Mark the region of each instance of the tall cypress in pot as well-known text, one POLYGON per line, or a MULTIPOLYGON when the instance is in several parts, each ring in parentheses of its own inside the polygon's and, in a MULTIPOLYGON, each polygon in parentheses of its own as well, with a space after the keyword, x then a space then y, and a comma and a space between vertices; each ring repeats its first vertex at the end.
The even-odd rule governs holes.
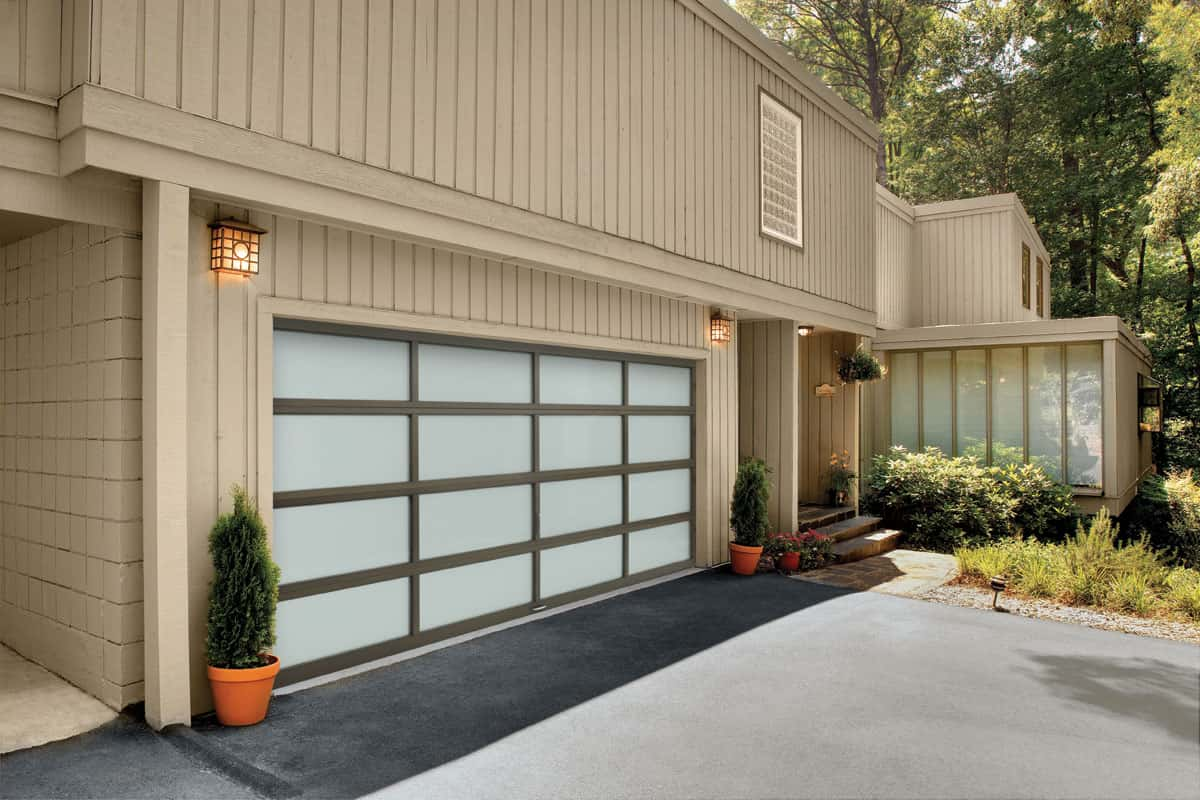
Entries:
POLYGON ((214 569, 208 612, 207 651, 208 671, 218 718, 224 725, 253 725, 265 717, 273 684, 279 669, 279 660, 268 652, 275 642, 275 618, 280 570, 271 558, 266 528, 256 506, 243 487, 235 485, 232 489, 234 505, 232 513, 220 515, 209 535, 209 549, 214 569))
POLYGON ((767 508, 771 490, 769 474, 770 470, 765 462, 757 458, 746 458, 739 465, 733 489, 730 524, 735 537, 730 544, 731 560, 734 573, 746 575, 753 574, 756 570, 769 528, 769 522, 767 508))

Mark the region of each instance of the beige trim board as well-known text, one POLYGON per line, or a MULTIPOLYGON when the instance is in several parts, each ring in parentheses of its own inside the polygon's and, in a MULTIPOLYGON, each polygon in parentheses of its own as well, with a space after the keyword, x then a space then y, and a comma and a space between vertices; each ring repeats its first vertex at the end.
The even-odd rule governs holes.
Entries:
POLYGON ((142 227, 142 209, 140 192, 81 178, 66 178, 36 173, 0 166, 0 210, 114 228, 130 232, 139 232, 142 227))
POLYGON ((874 334, 875 310, 859 308, 694 259, 378 168, 86 84, 64 98, 60 118, 63 172, 70 173, 88 166, 191 186, 193 195, 435 246, 597 280, 689 301, 751 311, 774 318, 799 319, 864 335, 874 334))
POLYGON ((915 211, 913 206, 881 185, 875 184, 877 204, 878 203, 884 206, 889 210, 901 217, 906 221, 911 224, 915 221, 915 211))
POLYGON ((1097 316, 1095 317, 1058 319, 1030 322, 1010 322, 918 327, 888 330, 880 330, 873 343, 873 350, 882 351, 1033 344, 1065 342, 1119 340, 1148 363, 1149 352, 1133 333, 1117 316, 1097 316))

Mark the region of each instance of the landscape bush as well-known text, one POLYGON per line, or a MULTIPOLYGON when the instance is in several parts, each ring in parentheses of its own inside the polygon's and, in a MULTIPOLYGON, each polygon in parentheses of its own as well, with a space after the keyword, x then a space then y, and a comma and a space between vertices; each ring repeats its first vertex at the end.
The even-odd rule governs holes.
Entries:
POLYGON ((1150 548, 1146 540, 1120 541, 1118 527, 1104 509, 1086 527, 1080 522, 1075 534, 1060 543, 1012 538, 978 546, 958 548, 955 553, 963 580, 983 587, 995 575, 1007 576, 1011 590, 1021 595, 1047 598, 1072 605, 1093 606, 1143 616, 1180 616, 1200 622, 1200 571, 1184 567, 1169 568, 1162 557, 1150 548))
POLYGON ((1147 538, 1153 548, 1162 552, 1172 563, 1200 569, 1200 487, 1191 470, 1169 472, 1164 476, 1153 474, 1147 475, 1140 484, 1138 495, 1122 516, 1123 525, 1128 535, 1147 538))
POLYGON ((888 454, 877 456, 865 481, 864 506, 887 524, 905 531, 907 546, 947 552, 967 544, 976 544, 1015 534, 1058 540, 1069 534, 1076 518, 1070 489, 1055 482, 1038 466, 1024 464, 987 468, 971 457, 950 458, 931 447, 917 453, 895 448, 888 454))

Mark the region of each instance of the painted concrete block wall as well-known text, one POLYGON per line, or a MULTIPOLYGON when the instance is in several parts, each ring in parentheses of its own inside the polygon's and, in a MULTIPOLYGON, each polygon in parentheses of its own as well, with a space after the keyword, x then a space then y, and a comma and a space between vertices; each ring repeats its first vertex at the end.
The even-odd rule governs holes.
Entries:
POLYGON ((444 326, 487 324, 492 335, 518 338, 531 331, 547 332, 558 343, 580 344, 578 337, 595 336, 598 346, 635 353, 656 344, 684 348, 705 361, 706 385, 696 389, 704 399, 708 424, 699 430, 698 471, 709 490, 704 510, 697 506, 698 525, 703 524, 696 558, 705 565, 724 553, 728 534, 728 499, 736 453, 736 352, 731 345, 709 354, 707 307, 642 292, 300 220, 193 199, 190 218, 189 309, 189 605, 193 710, 211 708, 203 664, 204 628, 211 569, 206 537, 217 515, 230 507, 229 485, 244 482, 265 508, 271 504, 258 480, 262 467, 258 410, 261 392, 271 392, 257 361, 259 304, 269 298, 309 301, 353 321, 354 315, 369 313, 386 322, 394 311, 396 327, 420 327, 423 318, 444 326), (250 280, 209 271, 209 221, 227 217, 241 218, 266 228, 258 277, 250 280))
POLYGON ((141 473, 141 242, 112 228, 69 224, 3 247, 3 405, 0 411, 0 533, 1 539, 0 641, 56 672, 116 709, 141 699, 143 675, 141 473))
POLYGON ((874 239, 868 232, 874 212, 874 143, 847 105, 789 75, 763 50, 774 45, 749 43, 730 26, 730 11, 714 0, 315 0, 242 2, 190 0, 186 3, 107 2, 95 5, 92 82, 198 115, 714 264, 869 310, 875 306, 874 239), (759 235, 758 97, 761 86, 804 118, 805 248, 801 249, 759 235))

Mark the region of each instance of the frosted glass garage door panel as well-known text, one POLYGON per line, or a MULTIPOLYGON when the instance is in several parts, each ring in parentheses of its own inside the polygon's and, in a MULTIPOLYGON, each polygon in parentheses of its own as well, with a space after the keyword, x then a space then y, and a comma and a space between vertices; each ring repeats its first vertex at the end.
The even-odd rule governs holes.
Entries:
POLYGON ((528 353, 461 347, 421 344, 418 348, 418 400, 425 401, 493 402, 527 403, 532 401, 532 356, 528 353))
POLYGON ((540 356, 539 361, 539 398, 542 403, 559 404, 620 405, 622 393, 621 362, 554 356, 540 356))
POLYGON ((615 536, 572 545, 548 549, 542 552, 540 570, 540 595, 545 598, 621 578, 623 567, 622 536, 615 536))
POLYGON ((622 521, 622 479, 619 475, 544 483, 540 486, 540 535, 544 537, 617 525, 622 521))
POLYGON ((691 480, 690 471, 685 469, 633 474, 629 476, 629 520, 647 519, 690 511, 691 495, 691 480))
POLYGON ((273 380, 275 397, 371 400, 409 400, 409 343, 388 340, 287 331, 277 331, 274 336, 273 380))
POLYGON ((629 373, 629 404, 636 405, 689 406, 691 401, 691 368, 630 363, 628 367, 629 373))
POLYGON ((666 526, 631 532, 629 536, 629 573, 633 574, 690 559, 691 526, 687 521, 666 526))
POLYGON ((422 480, 527 472, 531 471, 532 422, 529 416, 481 416, 446 415, 442 416, 420 416, 419 421, 419 473, 422 480))
POLYGON ((522 485, 422 495, 418 505, 420 543, 419 552, 422 559, 476 550, 529 540, 532 536, 532 486, 522 485))
POLYGON ((539 417, 539 466, 541 470, 549 470, 612 465, 621 463, 621 419, 616 416, 579 416, 554 415, 539 417))
POLYGON ((532 602, 532 555, 525 554, 501 559, 423 574, 420 579, 420 626, 423 631, 485 614, 532 602))
POLYGON ((658 461, 685 460, 691 457, 691 416, 630 416, 628 423, 628 451, 630 463, 640 463, 658 461))
POLYGON ((373 415, 276 415, 274 419, 274 490, 286 491, 408 481, 408 458, 409 420, 407 416, 373 415))
POLYGON ((351 572, 409 561, 409 500, 406 496, 378 499, 280 508, 274 509, 274 533, 272 553, 281 570, 282 583, 286 583, 351 572))
POLYGON ((278 603, 276 620, 277 642, 273 651, 282 663, 290 666, 406 636, 409 632, 409 589, 407 577, 284 601, 278 603))

